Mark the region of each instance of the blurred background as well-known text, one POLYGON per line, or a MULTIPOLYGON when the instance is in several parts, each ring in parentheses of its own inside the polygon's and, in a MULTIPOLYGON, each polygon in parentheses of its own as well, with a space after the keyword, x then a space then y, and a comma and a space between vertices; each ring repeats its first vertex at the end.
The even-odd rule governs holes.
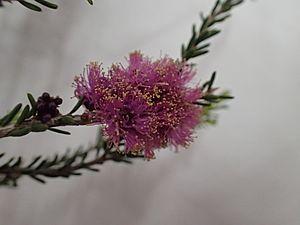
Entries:
MULTIPOLYGON (((208 79, 214 70, 218 70, 217 85, 231 90, 236 99, 231 101, 229 110, 221 111, 218 126, 197 131, 198 137, 189 149, 175 153, 167 150, 159 152, 156 160, 149 162, 137 161, 132 165, 108 163, 101 167, 101 173, 84 172, 84 176, 68 179, 50 179, 45 186, 26 178, 22 179, 17 189, 0 188, 0 225, 51 225, 55 224, 68 225, 98 224, 107 225, 155 225, 298 225, 300 221, 300 133, 299 128, 300 100, 299 96, 300 78, 300 28, 298 22, 300 18, 300 0, 262 0, 247 2, 233 11, 233 17, 219 27, 224 31, 214 39, 210 54, 196 60, 200 80, 208 79)), ((0 116, 19 102, 27 102, 26 93, 30 92, 37 97, 45 90, 66 100, 61 108, 61 112, 67 112, 74 104, 72 83, 74 76, 80 74, 89 61, 101 61, 106 69, 113 62, 126 62, 125 58, 129 52, 138 49, 154 59, 166 54, 175 58, 180 57, 180 45, 189 40, 192 23, 199 23, 199 11, 208 12, 215 3, 211 0, 126 0, 96 0, 92 7, 83 0, 69 1, 57 1, 59 10, 44 9, 42 13, 33 12, 16 3, 0 9, 0 116)), ((51 155, 82 144, 87 145, 95 140, 96 131, 94 127, 68 129, 73 135, 68 137, 52 133, 32 134, 22 138, 7 138, 0 141, 0 150, 11 155, 22 155, 28 159, 37 154, 51 155)))

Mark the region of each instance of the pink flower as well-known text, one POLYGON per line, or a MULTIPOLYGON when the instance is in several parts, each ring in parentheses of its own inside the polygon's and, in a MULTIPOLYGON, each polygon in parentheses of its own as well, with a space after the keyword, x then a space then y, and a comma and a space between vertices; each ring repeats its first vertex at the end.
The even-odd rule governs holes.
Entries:
POLYGON ((154 149, 163 148, 169 146, 187 146, 192 140, 192 136, 194 129, 200 122, 201 108, 193 103, 201 98, 201 91, 200 87, 196 87, 192 88, 187 86, 188 82, 194 77, 195 71, 188 65, 179 61, 166 57, 153 61, 145 57, 139 52, 135 52, 130 55, 127 68, 120 65, 113 65, 107 73, 103 72, 100 65, 96 63, 91 63, 87 66, 86 77, 82 76, 75 78, 75 96, 85 98, 84 104, 87 108, 87 112, 97 122, 105 125, 105 132, 115 145, 119 146, 120 141, 125 141, 125 151, 132 153, 143 153, 147 159, 154 158, 154 149))

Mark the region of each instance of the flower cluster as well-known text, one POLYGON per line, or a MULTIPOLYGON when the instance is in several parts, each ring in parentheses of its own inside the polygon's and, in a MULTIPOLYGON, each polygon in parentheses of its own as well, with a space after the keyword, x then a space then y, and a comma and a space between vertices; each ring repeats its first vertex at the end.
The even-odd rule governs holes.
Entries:
POLYGON ((125 153, 143 153, 145 157, 149 159, 154 157, 154 149, 163 148, 169 146, 187 146, 192 140, 193 129, 199 124, 201 112, 201 108, 193 103, 201 98, 201 88, 197 86, 193 88, 186 86, 196 73, 190 66, 185 63, 166 57, 153 61, 136 51, 130 54, 127 67, 117 64, 112 65, 107 73, 103 72, 101 65, 94 63, 90 63, 86 68, 87 78, 83 75, 75 78, 75 97, 84 97, 84 104, 87 110, 86 112, 94 121, 105 125, 105 133, 117 147, 121 141, 125 141, 125 153))

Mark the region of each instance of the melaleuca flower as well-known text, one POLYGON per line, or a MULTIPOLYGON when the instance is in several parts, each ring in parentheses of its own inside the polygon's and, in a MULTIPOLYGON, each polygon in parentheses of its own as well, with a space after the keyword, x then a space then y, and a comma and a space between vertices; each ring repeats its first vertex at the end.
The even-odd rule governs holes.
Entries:
POLYGON ((201 90, 198 86, 193 88, 186 86, 196 73, 188 64, 166 57, 153 61, 148 58, 143 56, 140 52, 135 52, 130 55, 127 67, 117 64, 112 65, 107 73, 103 72, 101 65, 94 63, 88 65, 86 70, 87 78, 83 75, 75 78, 75 97, 83 97, 87 112, 94 121, 105 125, 105 133, 117 147, 121 141, 125 141, 125 153, 143 153, 147 159, 154 158, 154 149, 163 148, 169 146, 187 146, 192 140, 192 136, 194 129, 199 123, 201 108, 193 103, 201 98, 201 90))

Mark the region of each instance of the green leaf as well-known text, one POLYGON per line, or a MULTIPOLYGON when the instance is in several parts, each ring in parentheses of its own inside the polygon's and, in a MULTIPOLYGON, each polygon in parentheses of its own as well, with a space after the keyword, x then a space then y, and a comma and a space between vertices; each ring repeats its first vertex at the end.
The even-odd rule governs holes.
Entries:
POLYGON ((54 128, 49 128, 47 129, 53 132, 55 132, 61 134, 67 135, 71 135, 71 133, 67 131, 62 130, 54 128))
POLYGON ((22 0, 18 0, 19 3, 28 8, 34 11, 35 11, 39 12, 43 10, 39 7, 29 2, 22 0))
POLYGON ((1 166, 1 168, 4 167, 6 167, 10 165, 10 163, 14 161, 15 159, 15 157, 11 157, 5 164, 1 166))
POLYGON ((182 59, 183 59, 187 58, 185 56, 186 49, 185 51, 185 46, 183 43, 181 46, 181 55, 182 59))
POLYGON ((73 108, 68 114, 70 115, 74 113, 80 108, 83 103, 84 99, 84 97, 80 97, 77 103, 73 108))
POLYGON ((8 136, 17 137, 24 136, 28 134, 29 132, 30 134, 31 129, 29 127, 25 127, 25 128, 16 129, 12 131, 8 134, 8 136))
POLYGON ((219 100, 219 96, 211 94, 206 94, 208 95, 205 95, 201 98, 203 99, 210 102, 217 102, 219 100))
POLYGON ((7 115, 3 116, 0 120, 0 128, 2 123, 8 116, 9 115, 7 115))
POLYGON ((74 125, 78 124, 76 122, 72 117, 73 116, 68 116, 68 113, 66 116, 62 116, 59 120, 59 123, 62 125, 74 125))
POLYGON ((32 108, 31 109, 27 117, 28 118, 32 116, 35 116, 37 108, 37 103, 32 95, 33 94, 27 93, 27 96, 32 108))
POLYGON ((34 0, 37 2, 49 8, 53 9, 57 9, 58 7, 59 6, 55 4, 44 0, 34 0))
POLYGON ((208 39, 220 33, 220 30, 212 27, 217 23, 225 21, 230 15, 229 12, 232 8, 244 2, 244 0, 217 0, 214 6, 209 15, 206 16, 202 13, 200 13, 200 17, 202 21, 198 32, 197 32, 194 24, 192 30, 192 35, 187 45, 183 45, 181 49, 181 54, 182 60, 186 61, 192 58, 206 54, 208 52, 200 51, 201 50, 208 50, 207 47, 198 47, 199 44, 208 39))
POLYGON ((198 38, 196 43, 198 44, 199 43, 212 37, 220 33, 221 31, 217 29, 214 29, 207 31, 203 33, 204 34, 198 37, 200 38, 198 38))
POLYGON ((47 130, 48 129, 48 125, 46 124, 37 123, 33 123, 31 126, 31 130, 34 132, 42 132, 47 130))
POLYGON ((24 121, 27 117, 29 112, 29 107, 30 109, 29 105, 26 105, 21 114, 17 120, 16 125, 20 125, 23 121, 24 123, 24 121))
POLYGON ((220 0, 217 0, 214 7, 212 11, 212 13, 213 15, 216 11, 220 4, 220 0))
POLYGON ((25 168, 30 168, 39 161, 42 157, 43 156, 38 156, 33 159, 33 161, 25 168))
POLYGON ((210 80, 208 87, 209 92, 211 90, 215 80, 216 76, 216 72, 213 72, 213 73, 210 80))
POLYGON ((195 51, 189 56, 193 58, 196 57, 209 53, 209 50, 202 50, 198 51, 195 51))
POLYGON ((46 181, 42 179, 37 177, 38 176, 30 175, 31 178, 39 182, 40 183, 45 184, 46 182, 46 181))
POLYGON ((189 49, 190 48, 194 45, 195 45, 196 37, 197 33, 196 32, 196 26, 195 23, 192 27, 192 36, 189 43, 187 48, 189 49))
POLYGON ((22 104, 20 103, 17 105, 16 105, 10 113, 2 119, 0 126, 5 126, 9 124, 17 114, 20 110, 22 106, 22 104))
POLYGON ((93 172, 99 172, 100 170, 96 168, 88 167, 84 168, 86 169, 93 172))
POLYGON ((226 15, 220 18, 215 19, 214 23, 215 21, 215 23, 219 23, 224 21, 232 15, 226 15))
POLYGON ((211 90, 212 87, 216 77, 216 71, 214 71, 209 81, 206 81, 202 86, 202 90, 204 90, 207 86, 209 91, 210 90, 211 90))
POLYGON ((221 99, 234 99, 234 97, 233 96, 223 95, 221 95, 217 96, 221 99))
POLYGON ((198 52, 200 50, 203 50, 209 47, 211 45, 208 43, 206 44, 205 44, 197 48, 198 52))
POLYGON ((87 0, 87 2, 91 5, 93 5, 93 0, 87 0))
POLYGON ((211 106, 211 103, 201 102, 194 102, 194 104, 204 106, 206 107, 211 106))
POLYGON ((22 157, 19 156, 16 162, 12 165, 11 166, 12 168, 20 166, 22 163, 22 157))

